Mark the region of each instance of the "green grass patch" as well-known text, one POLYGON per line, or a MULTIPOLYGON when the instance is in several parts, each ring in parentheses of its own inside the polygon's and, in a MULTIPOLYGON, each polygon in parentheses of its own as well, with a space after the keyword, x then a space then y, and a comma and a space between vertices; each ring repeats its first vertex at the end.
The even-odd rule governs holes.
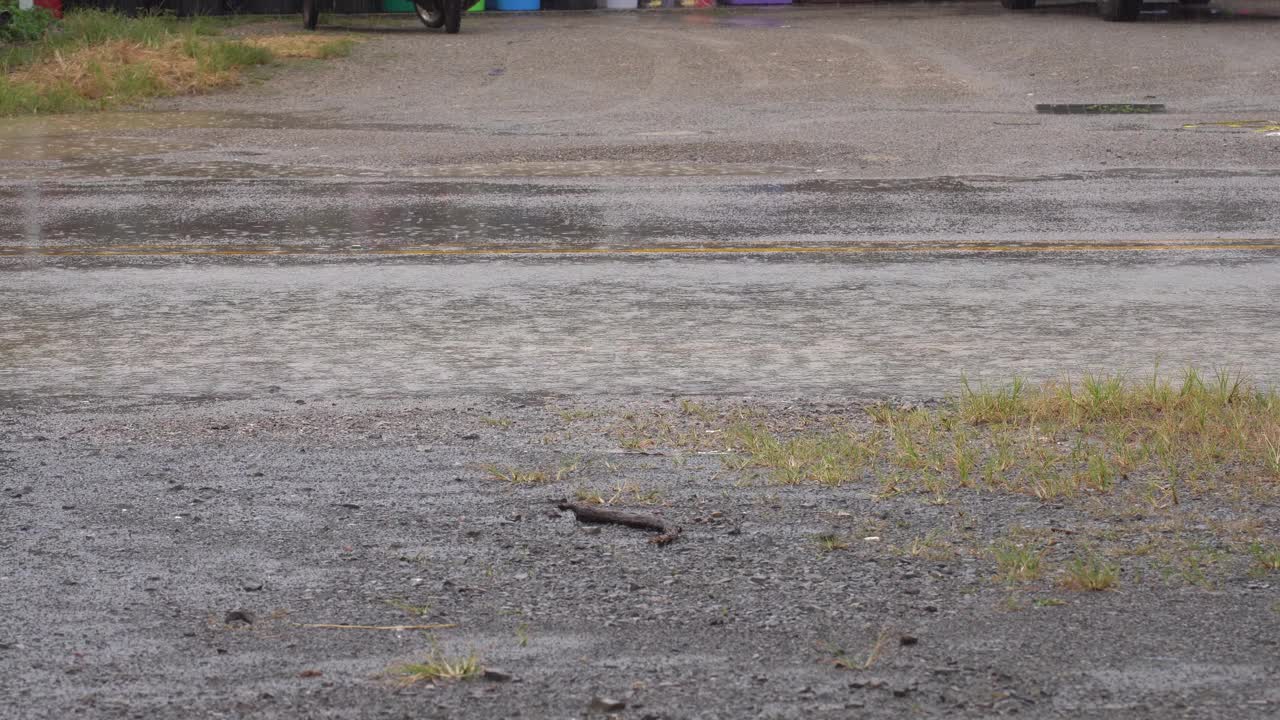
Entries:
POLYGON ((159 16, 126 17, 115 13, 92 10, 72 10, 55 27, 25 42, 0 47, 0 116, 74 112, 115 108, 134 104, 147 98, 203 92, 237 84, 244 69, 270 64, 279 59, 296 58, 326 59, 350 55, 354 39, 295 34, 235 39, 216 37, 232 22, 209 18, 185 20, 159 16))
POLYGON ((52 13, 43 8, 20 9, 16 0, 0 0, 0 12, 7 16, 7 22, 0 24, 0 43, 19 43, 36 41, 42 38, 48 30, 56 21, 52 13))

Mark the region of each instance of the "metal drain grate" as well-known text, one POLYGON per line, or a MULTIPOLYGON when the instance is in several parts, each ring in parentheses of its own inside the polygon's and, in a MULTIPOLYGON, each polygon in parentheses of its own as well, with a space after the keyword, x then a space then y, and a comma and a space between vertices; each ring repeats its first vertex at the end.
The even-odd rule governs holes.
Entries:
POLYGON ((1162 104, 1128 103, 1112 103, 1110 104, 1037 104, 1035 108, 1037 113, 1044 114, 1143 114, 1162 113, 1166 112, 1166 106, 1162 104))

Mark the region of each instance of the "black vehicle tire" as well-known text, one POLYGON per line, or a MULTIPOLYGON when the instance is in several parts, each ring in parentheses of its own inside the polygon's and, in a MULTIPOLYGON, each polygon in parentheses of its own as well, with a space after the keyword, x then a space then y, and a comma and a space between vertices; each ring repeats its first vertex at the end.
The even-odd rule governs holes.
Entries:
POLYGON ((460 24, 463 11, 462 0, 435 0, 442 5, 443 9, 445 32, 449 34, 457 34, 460 30, 460 24))
POLYGON ((427 28, 434 29, 438 29, 446 24, 446 17, 444 12, 440 8, 441 0, 421 0, 421 2, 415 2, 415 11, 420 20, 427 28))
POLYGON ((1209 4, 1212 0, 1179 0, 1180 3, 1186 5, 1205 5, 1209 4))
POLYGON ((1098 0, 1099 13, 1104 20, 1125 22, 1136 20, 1140 13, 1142 5, 1142 0, 1098 0))
POLYGON ((1036 4, 1036 0, 1000 0, 1000 3, 1003 8, 1014 10, 1021 10, 1034 8, 1036 4))
POLYGON ((319 0, 302 0, 303 28, 313 32, 317 27, 319 11, 319 0))

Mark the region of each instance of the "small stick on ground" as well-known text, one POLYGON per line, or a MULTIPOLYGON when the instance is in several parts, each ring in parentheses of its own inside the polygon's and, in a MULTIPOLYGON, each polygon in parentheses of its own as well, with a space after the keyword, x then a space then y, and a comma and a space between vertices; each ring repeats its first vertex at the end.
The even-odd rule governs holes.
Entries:
POLYGON ((660 534, 650 539, 651 543, 662 545, 668 544, 678 538, 681 532, 681 528, 659 517, 604 509, 593 505, 562 500, 557 502, 557 508, 562 511, 567 510, 572 511, 579 522, 618 524, 634 528, 658 531, 660 534))
POLYGON ((337 624, 298 624, 297 627, 328 629, 382 630, 402 631, 409 630, 429 630, 455 628, 457 624, 449 623, 447 624, 407 625, 389 625, 385 626, 365 625, 337 624))

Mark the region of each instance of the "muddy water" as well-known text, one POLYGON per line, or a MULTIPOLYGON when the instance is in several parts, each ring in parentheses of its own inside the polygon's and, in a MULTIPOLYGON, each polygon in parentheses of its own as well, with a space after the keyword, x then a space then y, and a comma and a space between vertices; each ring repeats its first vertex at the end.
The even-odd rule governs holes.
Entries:
POLYGON ((203 179, 391 177, 399 178, 641 177, 759 176, 810 172, 808 168, 743 163, 729 164, 632 160, 620 161, 510 162, 436 165, 393 169, 332 167, 324 164, 284 164, 252 161, 253 151, 230 151, 246 159, 225 159, 227 152, 219 143, 182 131, 243 130, 298 133, 300 139, 314 131, 403 132, 425 133, 457 131, 458 127, 434 124, 340 122, 318 115, 193 112, 120 112, 103 114, 12 119, 0 125, 0 180, 94 178, 199 178, 203 179))
POLYGON ((419 248, 605 248, 785 246, 835 246, 909 242, 968 243, 1156 242, 1270 242, 1277 238, 1275 208, 1280 207, 1280 183, 1267 173, 1239 173, 1225 177, 1179 173, 1050 176, 1038 179, 989 177, 851 180, 715 177, 691 178, 507 178, 501 179, 253 178, 227 167, 230 178, 19 183, 0 187, 0 204, 18 211, 0 216, 0 256, 45 251, 54 255, 68 250, 281 248, 295 252, 419 248), (1231 182, 1231 194, 1218 191, 1220 182, 1231 182))

